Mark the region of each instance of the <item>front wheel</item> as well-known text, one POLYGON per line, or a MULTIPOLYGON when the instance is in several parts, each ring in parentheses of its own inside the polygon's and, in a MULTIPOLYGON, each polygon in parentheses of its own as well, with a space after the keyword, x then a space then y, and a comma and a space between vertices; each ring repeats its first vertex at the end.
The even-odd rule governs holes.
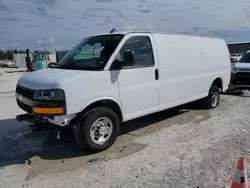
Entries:
POLYGON ((217 86, 213 85, 212 85, 210 89, 209 93, 205 101, 205 104, 208 109, 212 109, 217 107, 219 105, 220 99, 220 90, 217 86))
POLYGON ((116 140, 119 134, 120 128, 120 120, 116 113, 113 110, 109 108, 103 107, 100 107, 93 109, 87 113, 85 117, 81 120, 79 122, 75 131, 75 136, 79 146, 91 153, 96 153, 107 149, 113 145, 113 144, 116 140))

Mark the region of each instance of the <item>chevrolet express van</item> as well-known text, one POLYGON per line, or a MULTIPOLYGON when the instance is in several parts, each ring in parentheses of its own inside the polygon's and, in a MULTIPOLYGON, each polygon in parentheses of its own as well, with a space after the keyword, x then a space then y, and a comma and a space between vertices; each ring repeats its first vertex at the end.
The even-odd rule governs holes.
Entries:
POLYGON ((56 68, 40 70, 22 76, 18 81, 16 91, 16 98, 18 106, 28 113, 17 116, 17 119, 41 123, 48 122, 52 125, 60 127, 72 128, 79 146, 92 153, 105 150, 113 144, 119 134, 120 123, 197 100, 203 99, 208 109, 215 108, 220 102, 220 92, 227 89, 230 81, 231 67, 229 51, 224 40, 215 38, 153 32, 116 32, 88 37, 84 39, 63 57, 56 68))

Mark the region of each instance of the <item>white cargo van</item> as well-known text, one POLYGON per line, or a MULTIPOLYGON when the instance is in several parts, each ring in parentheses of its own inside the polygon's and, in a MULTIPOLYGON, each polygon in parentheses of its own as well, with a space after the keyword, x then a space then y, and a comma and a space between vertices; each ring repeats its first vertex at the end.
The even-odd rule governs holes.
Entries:
POLYGON ((223 39, 152 32, 117 32, 88 37, 83 40, 70 51, 66 55, 59 63, 58 67, 51 69, 45 69, 26 74, 19 79, 16 90, 17 105, 28 113, 17 116, 18 120, 49 122, 54 126, 73 128, 78 145, 90 152, 98 152, 109 148, 115 141, 119 133, 120 123, 183 104, 202 99, 208 108, 214 108, 219 104, 220 92, 228 88, 231 70, 230 57, 227 45, 223 39))

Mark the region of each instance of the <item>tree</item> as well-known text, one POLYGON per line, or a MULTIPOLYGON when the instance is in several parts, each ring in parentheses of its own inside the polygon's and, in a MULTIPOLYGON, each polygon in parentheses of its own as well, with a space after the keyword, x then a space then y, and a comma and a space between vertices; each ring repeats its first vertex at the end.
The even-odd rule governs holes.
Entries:
POLYGON ((7 49, 6 54, 8 60, 13 60, 13 55, 14 51, 12 50, 8 50, 7 49))
POLYGON ((0 59, 2 60, 6 60, 7 58, 6 54, 4 50, 0 49, 0 59))

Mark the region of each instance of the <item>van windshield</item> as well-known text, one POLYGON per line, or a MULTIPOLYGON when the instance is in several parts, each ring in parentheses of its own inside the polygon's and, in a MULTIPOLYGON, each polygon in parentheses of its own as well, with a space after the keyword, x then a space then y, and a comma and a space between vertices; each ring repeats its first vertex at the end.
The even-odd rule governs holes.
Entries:
POLYGON ((245 53, 242 58, 241 58, 239 62, 242 63, 250 63, 250 53, 245 53))
POLYGON ((113 53, 124 36, 125 35, 117 35, 111 34, 113 35, 103 35, 90 37, 83 40, 78 44, 63 57, 59 62, 57 67, 55 68, 64 69, 87 70, 98 71, 103 70, 112 54, 113 53))

